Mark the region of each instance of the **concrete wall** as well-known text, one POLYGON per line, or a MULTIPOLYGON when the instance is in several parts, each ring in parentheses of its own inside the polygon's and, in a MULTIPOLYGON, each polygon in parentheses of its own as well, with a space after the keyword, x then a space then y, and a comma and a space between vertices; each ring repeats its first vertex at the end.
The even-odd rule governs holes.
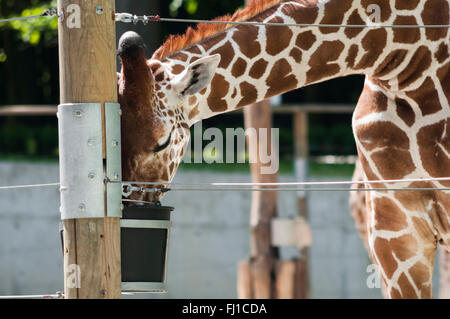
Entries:
MULTIPOLYGON (((236 264, 249 255, 249 215, 251 194, 247 192, 171 192, 164 198, 163 205, 175 206, 169 261, 169 292, 165 294, 150 294, 135 296, 142 298, 236 298, 236 264)), ((0 295, 53 293, 63 289, 62 253, 58 230, 59 224, 59 196, 57 188, 41 188, 28 190, 0 191, 0 295)), ((381 297, 379 289, 369 289, 366 284, 368 274, 366 269, 370 262, 363 245, 359 238, 348 211, 348 192, 328 192, 324 193, 310 193, 309 207, 310 221, 313 231, 313 243, 310 254, 311 293, 313 298, 377 298, 381 297)), ((36 164, 0 163, 0 185, 10 185, 58 182, 58 166, 54 164, 36 164)), ((174 181, 200 183, 218 181, 240 182, 250 181, 250 174, 228 174, 180 171, 174 181)), ((296 193, 283 191, 280 195, 279 210, 281 216, 296 216, 296 193)), ((295 250, 283 248, 282 255, 287 258, 295 254, 295 250)), ((281 181, 292 181, 292 177, 282 176, 281 181)))

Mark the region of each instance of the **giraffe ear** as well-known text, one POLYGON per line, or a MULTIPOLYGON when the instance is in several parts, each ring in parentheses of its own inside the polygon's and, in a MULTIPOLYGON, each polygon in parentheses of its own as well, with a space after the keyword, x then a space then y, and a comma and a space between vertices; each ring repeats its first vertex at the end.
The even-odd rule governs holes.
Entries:
POLYGON ((204 57, 196 61, 191 64, 180 74, 175 77, 172 81, 172 85, 177 93, 182 96, 187 96, 192 95, 200 91, 206 87, 210 83, 212 79, 215 74, 216 70, 221 58, 219 54, 215 54, 215 55, 204 57))

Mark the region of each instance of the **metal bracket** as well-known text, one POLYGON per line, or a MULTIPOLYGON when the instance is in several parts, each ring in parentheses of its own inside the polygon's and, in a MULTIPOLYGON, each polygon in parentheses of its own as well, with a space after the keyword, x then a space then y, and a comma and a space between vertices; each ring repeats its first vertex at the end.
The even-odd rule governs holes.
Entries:
MULTIPOLYGON (((106 140, 106 179, 112 181, 122 181, 121 156, 121 111, 119 103, 105 103, 106 140)), ((107 201, 107 216, 112 217, 122 217, 121 204, 122 206, 122 187, 121 183, 106 183, 107 201)))
POLYGON ((104 172, 103 159, 102 109, 100 103, 77 103, 58 105, 60 168, 61 219, 102 218, 106 216, 121 217, 121 185, 108 183, 105 187, 105 178, 121 180, 120 126, 120 118, 119 107, 117 103, 105 103, 106 135, 108 144, 106 148, 107 154, 106 177, 104 172), (107 193, 107 214, 105 214, 105 189, 107 193), (119 143, 112 145, 113 140, 119 143))
POLYGON ((272 245, 278 247, 283 246, 287 246, 296 247, 300 249, 302 248, 311 246, 312 242, 312 233, 309 225, 305 219, 301 217, 298 217, 294 219, 282 219, 280 218, 272 219, 271 226, 271 241, 272 245))

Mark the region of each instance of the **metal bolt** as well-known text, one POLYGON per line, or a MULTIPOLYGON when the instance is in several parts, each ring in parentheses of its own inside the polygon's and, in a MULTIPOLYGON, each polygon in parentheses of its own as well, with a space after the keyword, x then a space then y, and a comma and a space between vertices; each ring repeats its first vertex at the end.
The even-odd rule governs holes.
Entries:
POLYGON ((119 116, 122 116, 122 110, 120 109, 118 110, 119 116))
POLYGON ((93 172, 89 172, 88 177, 90 179, 94 179, 95 177, 95 173, 93 172))
POLYGON ((100 5, 96 7, 96 13, 99 15, 103 14, 104 10, 103 6, 100 5))
POLYGON ((95 143, 95 138, 92 138, 88 139, 88 143, 87 141, 88 146, 93 146, 95 143))
POLYGON ((85 212, 86 208, 86 205, 84 203, 80 203, 78 207, 80 212, 85 212))
POLYGON ((107 290, 101 290, 100 293, 102 296, 107 296, 107 290))
POLYGON ((120 204, 120 211, 123 211, 124 209, 124 205, 122 204, 120 204))
POLYGON ((118 173, 114 173, 113 175, 113 179, 116 180, 120 179, 119 178, 119 174, 118 173))
POLYGON ((82 117, 82 113, 83 114, 82 110, 75 110, 74 113, 75 116, 78 117, 82 117))
POLYGON ((112 146, 115 148, 119 146, 119 142, 116 140, 112 140, 112 146))

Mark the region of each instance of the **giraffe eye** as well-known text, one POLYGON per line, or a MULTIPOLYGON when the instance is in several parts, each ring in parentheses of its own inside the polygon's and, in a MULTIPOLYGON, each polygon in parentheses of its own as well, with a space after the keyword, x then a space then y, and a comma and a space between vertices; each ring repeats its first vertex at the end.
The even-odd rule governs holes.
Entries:
POLYGON ((169 146, 171 140, 172 132, 171 132, 167 140, 161 145, 157 145, 155 149, 154 150, 155 153, 159 152, 163 150, 168 147, 168 144, 169 146))

